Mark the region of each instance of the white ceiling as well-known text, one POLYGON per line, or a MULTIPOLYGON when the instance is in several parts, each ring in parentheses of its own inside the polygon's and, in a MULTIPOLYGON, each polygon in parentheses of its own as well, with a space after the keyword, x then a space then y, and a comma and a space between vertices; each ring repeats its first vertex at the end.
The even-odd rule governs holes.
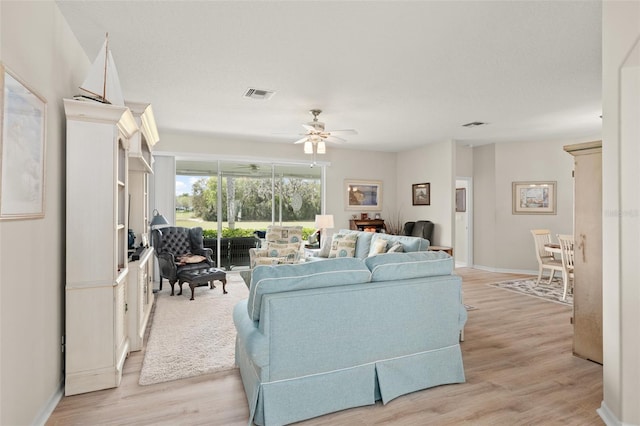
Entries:
POLYGON ((567 140, 600 135, 601 121, 601 1, 593 1, 113 1, 56 0, 90 60, 94 59, 107 34, 126 100, 152 103, 160 130, 196 131, 223 137, 289 143, 303 130, 300 124, 312 120, 308 110, 320 107, 327 129, 356 129, 359 135, 349 137, 345 148, 399 151, 430 143, 453 139, 474 145, 493 142, 567 140), (275 90, 276 94, 268 101, 242 98, 248 88, 275 90), (490 123, 483 127, 465 128, 461 125, 475 120, 490 123))

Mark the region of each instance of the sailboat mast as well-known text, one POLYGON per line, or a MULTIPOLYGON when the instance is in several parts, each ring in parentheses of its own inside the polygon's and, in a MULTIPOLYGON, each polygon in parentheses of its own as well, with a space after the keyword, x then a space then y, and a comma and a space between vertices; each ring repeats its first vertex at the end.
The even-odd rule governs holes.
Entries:
POLYGON ((106 36, 106 46, 105 53, 104 68, 103 89, 103 93, 102 98, 105 102, 106 100, 106 90, 107 72, 108 54, 109 50, 108 43, 108 33, 107 31, 105 38, 106 36))

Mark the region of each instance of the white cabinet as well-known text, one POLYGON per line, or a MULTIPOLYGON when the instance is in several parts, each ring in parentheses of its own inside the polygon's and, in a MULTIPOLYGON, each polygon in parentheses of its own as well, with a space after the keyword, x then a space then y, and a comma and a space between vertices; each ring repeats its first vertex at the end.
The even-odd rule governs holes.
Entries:
POLYGON ((577 356, 600 363, 603 362, 602 297, 602 142, 593 142, 565 146, 564 150, 574 156, 574 273, 573 322, 574 328, 573 353, 577 356))
POLYGON ((152 173, 152 148, 159 139, 152 107, 150 104, 144 103, 125 102, 126 106, 131 110, 141 131, 132 138, 129 152, 130 160, 130 169, 135 170, 152 173))
POLYGON ((129 321, 128 332, 131 351, 137 351, 142 349, 144 341, 144 336, 150 315, 154 300, 153 285, 153 270, 154 252, 151 246, 142 252, 139 260, 129 262, 128 293, 129 321))
MULTIPOLYGON (((129 107, 140 131, 133 136, 130 141, 129 158, 129 227, 135 235, 135 248, 143 245, 143 235, 149 236, 150 219, 149 190, 149 177, 152 172, 152 147, 159 140, 151 104, 126 102, 126 106, 129 107)), ((130 349, 134 351, 141 350, 144 342, 144 334, 149 318, 154 299, 153 287, 154 253, 153 249, 145 244, 145 250, 139 254, 139 260, 129 262, 128 292, 129 320, 128 332, 130 341, 130 349)))
POLYGON ((64 99, 67 122, 66 159, 66 249, 65 394, 70 395, 118 386, 121 379, 123 365, 129 350, 127 307, 128 267, 127 255, 128 203, 128 153, 129 141, 138 129, 131 111, 125 107, 76 100, 64 99))

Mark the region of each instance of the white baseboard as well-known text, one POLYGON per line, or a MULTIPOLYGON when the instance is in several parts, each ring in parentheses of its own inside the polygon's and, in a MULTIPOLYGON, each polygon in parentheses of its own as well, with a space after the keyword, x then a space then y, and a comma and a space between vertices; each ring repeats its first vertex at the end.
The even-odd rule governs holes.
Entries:
POLYGON ((480 265, 473 265, 472 268, 490 272, 503 273, 523 274, 537 276, 539 272, 536 270, 530 270, 510 269, 496 268, 480 265))
MULTIPOLYGON (((618 420, 614 413, 609 409, 603 400, 600 408, 596 410, 599 415, 604 422, 608 426, 623 426, 624 424, 618 420)), ((630 426, 632 425, 627 425, 630 426)))
POLYGON ((45 425, 47 421, 57 406, 64 395, 64 381, 61 381, 57 389, 51 396, 45 405, 40 411, 37 416, 34 420, 32 424, 35 425, 45 425))

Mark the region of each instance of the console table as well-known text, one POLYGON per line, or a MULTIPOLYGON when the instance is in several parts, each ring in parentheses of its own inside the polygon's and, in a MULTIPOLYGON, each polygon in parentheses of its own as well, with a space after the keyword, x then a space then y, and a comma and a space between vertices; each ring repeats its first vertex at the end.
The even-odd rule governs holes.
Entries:
POLYGON ((366 219, 364 220, 352 219, 349 221, 351 230, 357 230, 362 231, 366 228, 375 228, 377 233, 382 231, 386 232, 386 227, 385 223, 383 219, 366 219))

